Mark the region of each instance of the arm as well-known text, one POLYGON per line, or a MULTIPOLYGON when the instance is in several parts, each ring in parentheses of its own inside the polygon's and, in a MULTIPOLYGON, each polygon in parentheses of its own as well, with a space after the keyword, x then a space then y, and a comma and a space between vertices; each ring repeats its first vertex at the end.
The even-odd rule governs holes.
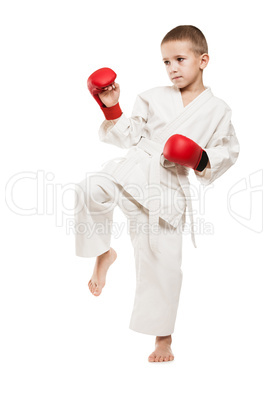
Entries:
POLYGON ((217 178, 219 177, 233 165, 238 158, 239 150, 239 145, 231 120, 231 110, 228 108, 221 117, 216 130, 211 137, 205 148, 202 148, 196 143, 187 137, 177 134, 171 136, 167 141, 164 147, 163 154, 168 161, 192 168, 194 171, 197 178, 202 184, 207 185, 211 183, 217 178))
POLYGON ((240 149, 239 143, 235 133, 235 131, 230 119, 223 125, 219 127, 210 140, 204 149, 208 155, 209 163, 206 168, 201 172, 194 171, 197 178, 202 184, 207 185, 211 183, 218 178, 230 168, 236 161, 238 157, 240 149))
POLYGON ((102 124, 99 130, 99 137, 101 141, 115 145, 122 148, 128 148, 138 143, 141 137, 142 130, 147 121, 148 111, 148 103, 144 101, 141 97, 137 97, 131 118, 127 118, 122 112, 119 103, 120 89, 119 84, 115 83, 116 73, 112 70, 108 68, 101 68, 90 75, 87 82, 88 88, 90 92, 100 107, 106 119, 102 124))
POLYGON ((137 96, 133 109, 131 117, 129 118, 123 113, 119 118, 112 120, 105 120, 100 127, 99 132, 99 137, 101 141, 115 145, 121 148, 129 148, 134 145, 138 143, 142 135, 143 129, 147 122, 148 118, 148 114, 149 106, 147 101, 141 96, 137 96))

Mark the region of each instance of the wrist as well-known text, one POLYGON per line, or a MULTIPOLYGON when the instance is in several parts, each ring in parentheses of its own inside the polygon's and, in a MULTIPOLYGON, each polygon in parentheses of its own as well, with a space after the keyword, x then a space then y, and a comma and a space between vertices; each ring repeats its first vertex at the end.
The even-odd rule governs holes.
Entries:
POLYGON ((203 150, 200 160, 198 164, 195 168, 195 170, 196 170, 200 172, 202 172, 207 166, 209 162, 209 160, 207 154, 205 150, 203 150))
POLYGON ((119 118, 122 114, 123 113, 120 107, 119 103, 118 103, 113 106, 109 107, 103 106, 101 106, 101 110, 102 110, 107 121, 108 120, 113 120, 119 118))

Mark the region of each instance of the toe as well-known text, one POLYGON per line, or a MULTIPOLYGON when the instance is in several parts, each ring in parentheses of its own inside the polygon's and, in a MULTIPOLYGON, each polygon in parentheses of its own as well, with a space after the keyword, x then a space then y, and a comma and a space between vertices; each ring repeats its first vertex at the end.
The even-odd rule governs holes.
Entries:
POLYGON ((154 362, 155 360, 155 356, 156 355, 152 354, 148 357, 148 361, 150 362, 154 362))
POLYGON ((97 286, 95 287, 94 287, 93 291, 93 295, 98 296, 99 296, 101 292, 101 288, 100 290, 97 286))

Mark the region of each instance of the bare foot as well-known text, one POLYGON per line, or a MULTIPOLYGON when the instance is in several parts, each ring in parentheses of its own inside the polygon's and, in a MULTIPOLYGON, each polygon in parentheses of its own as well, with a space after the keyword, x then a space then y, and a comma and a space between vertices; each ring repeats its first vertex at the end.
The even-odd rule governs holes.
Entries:
POLYGON ((110 248, 111 249, 96 258, 96 261, 94 269, 93 274, 88 284, 88 286, 91 292, 94 296, 99 296, 101 293, 102 289, 105 285, 107 272, 111 264, 116 260, 117 256, 117 255, 114 249, 110 248))
POLYGON ((171 335, 167 336, 158 336, 156 337, 155 346, 155 351, 148 357, 148 361, 151 362, 163 362, 170 361, 174 360, 174 356, 171 349, 171 344, 172 340, 171 335))

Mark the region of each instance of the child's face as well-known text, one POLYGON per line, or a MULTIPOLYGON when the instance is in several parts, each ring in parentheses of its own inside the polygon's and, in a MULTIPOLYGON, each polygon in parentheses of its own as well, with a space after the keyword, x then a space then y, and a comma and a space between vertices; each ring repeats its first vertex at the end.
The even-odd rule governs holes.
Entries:
POLYGON ((165 63, 167 72, 171 81, 177 88, 182 89, 197 84, 202 84, 202 71, 206 66, 208 62, 208 56, 207 54, 196 56, 191 49, 191 43, 187 41, 179 41, 177 40, 164 43, 161 47, 161 50, 164 63, 165 63))

